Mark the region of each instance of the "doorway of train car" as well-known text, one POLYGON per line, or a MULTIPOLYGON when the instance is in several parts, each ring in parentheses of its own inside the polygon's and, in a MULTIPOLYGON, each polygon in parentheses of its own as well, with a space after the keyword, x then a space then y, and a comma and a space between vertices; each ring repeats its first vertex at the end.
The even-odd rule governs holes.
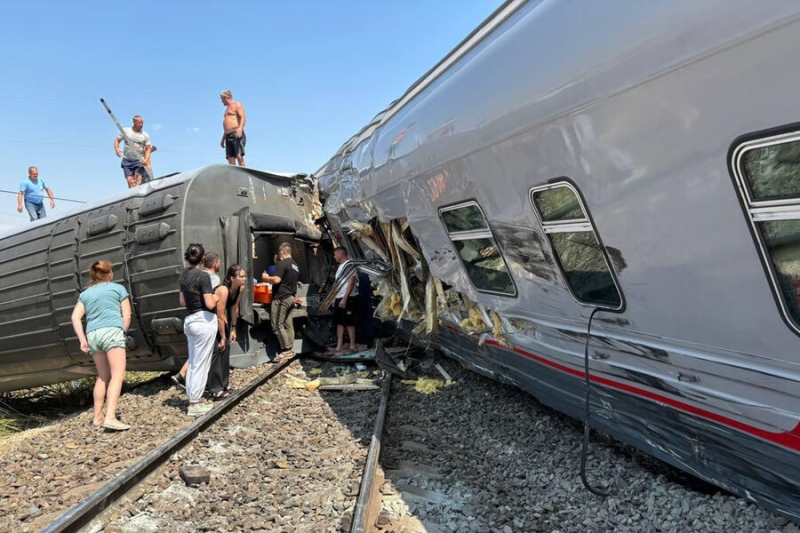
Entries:
POLYGON ((322 239, 322 234, 302 221, 273 215, 252 214, 247 210, 243 210, 223 219, 225 247, 225 265, 239 264, 245 267, 250 279, 242 296, 236 342, 231 348, 231 365, 239 368, 260 364, 273 357, 277 349, 277 339, 272 330, 270 322, 271 287, 262 281, 262 274, 274 265, 278 247, 284 243, 290 243, 292 250, 292 255, 300 270, 296 304, 293 314, 296 338, 293 350, 300 354, 314 349, 324 339, 317 324, 319 293, 332 260, 332 251, 329 242, 322 239))
POLYGON ((272 298, 272 285, 262 281, 262 273, 272 274, 276 261, 279 246, 286 242, 291 246, 292 258, 299 266, 299 280, 293 317, 295 333, 295 342, 293 350, 298 354, 313 350, 316 346, 318 326, 310 323, 315 322, 315 310, 318 306, 320 290, 326 273, 326 266, 331 260, 325 252, 319 241, 314 241, 298 238, 297 234, 264 230, 252 230, 252 239, 251 270, 253 286, 253 309, 256 322, 249 335, 263 344, 270 356, 277 350, 277 342, 270 324, 270 309, 272 298))

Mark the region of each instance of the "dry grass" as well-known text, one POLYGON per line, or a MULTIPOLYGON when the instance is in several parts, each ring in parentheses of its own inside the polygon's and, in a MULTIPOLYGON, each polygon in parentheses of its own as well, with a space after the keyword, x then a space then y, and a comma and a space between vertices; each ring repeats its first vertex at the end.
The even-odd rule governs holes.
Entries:
MULTIPOLYGON (((19 432, 46 425, 61 418, 82 410, 92 404, 92 393, 96 378, 92 376, 45 386, 0 394, 0 439, 19 432)), ((129 390, 139 384, 161 375, 161 372, 128 372, 123 385, 123 391, 129 390)))

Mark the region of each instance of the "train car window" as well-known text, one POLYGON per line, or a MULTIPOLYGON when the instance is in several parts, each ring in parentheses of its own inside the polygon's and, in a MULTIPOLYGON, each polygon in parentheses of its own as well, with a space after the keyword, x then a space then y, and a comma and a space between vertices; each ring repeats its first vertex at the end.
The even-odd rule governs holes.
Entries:
POLYGON ((783 199, 800 197, 800 140, 785 143, 754 147, 742 153, 741 167, 748 186, 751 198, 756 201, 783 199))
POLYGON ((477 205, 469 205, 455 209, 442 211, 441 216, 446 228, 450 232, 481 230, 489 230, 488 225, 483 214, 477 205))
POLYGON ((758 224, 760 228, 777 280, 779 291, 794 322, 800 325, 800 220, 784 220, 782 221, 765 221, 758 224))
POLYGON ((568 187, 557 187, 538 191, 533 194, 533 198, 542 220, 548 222, 571 220, 582 219, 586 218, 581 207, 576 194, 568 187))
POLYGON ((614 308, 619 308, 622 302, 619 290, 609 268, 609 263, 579 196, 571 184, 564 182, 532 188, 530 195, 530 199, 565 277, 568 288, 578 301, 585 304, 614 308))
POLYGON ((510 275, 507 265, 495 238, 481 209, 474 201, 464 204, 440 209, 440 215, 449 237, 474 287, 481 292, 511 296, 516 296, 516 288, 510 275))
POLYGON ((769 136, 746 141, 736 145, 732 153, 731 165, 746 214, 753 230, 759 252, 766 267, 775 296, 786 322, 795 332, 800 333, 800 133, 796 131, 792 133, 769 136))

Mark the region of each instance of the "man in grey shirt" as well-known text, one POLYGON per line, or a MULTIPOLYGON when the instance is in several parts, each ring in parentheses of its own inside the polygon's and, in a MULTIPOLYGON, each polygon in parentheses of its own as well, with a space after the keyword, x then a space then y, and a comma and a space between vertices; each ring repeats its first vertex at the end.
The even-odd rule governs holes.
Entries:
POLYGON ((117 136, 114 142, 114 147, 117 157, 122 157, 121 165, 129 188, 141 185, 143 176, 149 176, 145 168, 150 166, 151 145, 150 137, 143 129, 143 118, 137 114, 133 119, 133 127, 122 128, 124 133, 117 136), (121 152, 119 145, 124 140, 124 147, 121 152))

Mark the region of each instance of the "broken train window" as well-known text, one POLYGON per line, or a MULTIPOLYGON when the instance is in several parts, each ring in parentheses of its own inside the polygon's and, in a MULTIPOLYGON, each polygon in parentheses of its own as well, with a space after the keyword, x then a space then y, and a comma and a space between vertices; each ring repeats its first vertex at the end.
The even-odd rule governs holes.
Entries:
POLYGON ((440 215, 449 237, 469 277, 477 291, 512 296, 516 296, 516 289, 496 240, 477 202, 471 201, 466 203, 440 209, 440 215))
POLYGON ((621 307, 621 298, 618 288, 610 270, 607 258, 579 196, 573 186, 567 182, 560 182, 531 189, 530 199, 565 277, 567 285, 573 295, 580 303, 615 308, 621 307))
POLYGON ((800 334, 800 133, 795 132, 760 138, 741 143, 733 149, 731 167, 738 185, 737 189, 755 237, 758 250, 765 265, 775 295, 786 321, 796 332, 800 334))

